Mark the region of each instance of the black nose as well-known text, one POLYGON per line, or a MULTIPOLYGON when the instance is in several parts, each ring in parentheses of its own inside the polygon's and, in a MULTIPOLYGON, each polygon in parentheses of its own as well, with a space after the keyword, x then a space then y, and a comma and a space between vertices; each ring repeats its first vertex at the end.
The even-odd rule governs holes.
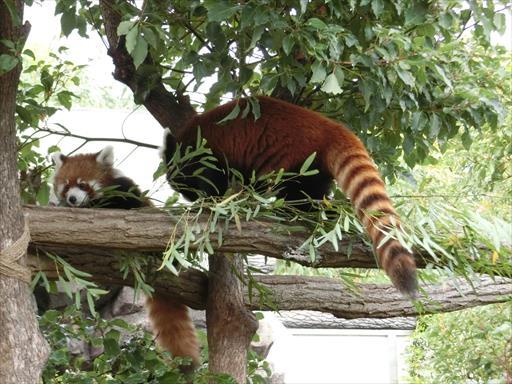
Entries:
POLYGON ((68 199, 69 203, 74 204, 75 204, 77 200, 75 196, 70 196, 68 199))

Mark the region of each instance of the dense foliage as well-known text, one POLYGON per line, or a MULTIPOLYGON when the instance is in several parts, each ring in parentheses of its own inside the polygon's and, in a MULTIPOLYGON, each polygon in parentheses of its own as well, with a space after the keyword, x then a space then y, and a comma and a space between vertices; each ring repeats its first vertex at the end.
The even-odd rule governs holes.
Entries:
MULTIPOLYGON (((409 166, 424 162, 435 148, 445 149, 448 140, 460 134, 466 147, 470 145, 473 132, 486 124, 495 131, 503 121, 504 109, 499 97, 507 92, 504 80, 510 75, 510 68, 503 65, 504 52, 489 45, 491 31, 504 31, 507 2, 496 2, 444 0, 432 2, 416 0, 328 1, 201 1, 191 1, 145 2, 142 10, 126 2, 118 2, 116 8, 123 18, 117 32, 126 38, 126 46, 141 77, 135 99, 141 102, 155 83, 161 79, 173 90, 185 93, 196 91, 205 93, 204 109, 217 105, 222 98, 253 94, 275 94, 324 113, 347 123, 365 142, 388 176, 394 174, 402 157, 409 166)), ((67 0, 56 2, 65 35, 76 29, 84 36, 86 20, 102 31, 98 7, 86 0, 74 1, 67 0)))
POLYGON ((461 383, 465 382, 478 383, 510 383, 512 379, 512 325, 510 321, 512 314, 512 303, 505 303, 465 310, 457 312, 427 316, 420 318, 412 339, 412 344, 409 348, 408 362, 409 366, 409 383, 461 383))
MULTIPOLYGON (((146 330, 129 324, 120 319, 107 320, 99 318, 87 317, 72 306, 64 311, 49 310, 40 318, 40 327, 52 351, 43 375, 43 384, 85 384, 90 383, 103 384, 207 384, 213 382, 220 384, 235 384, 234 380, 226 375, 214 375, 209 373, 205 365, 191 376, 184 375, 179 369, 180 364, 190 364, 185 359, 171 359, 170 355, 157 349, 153 335, 146 330)), ((263 384, 270 371, 267 364, 255 352, 250 352, 248 366, 248 384, 263 384)), ((207 361, 207 349, 203 347, 203 360, 207 361)))
MULTIPOLYGON (((510 122, 505 115, 511 104, 509 79, 512 72, 509 53, 490 44, 491 32, 505 30, 504 12, 511 7, 507 1, 405 0, 318 1, 290 0, 267 1, 189 0, 146 2, 141 10, 136 2, 111 2, 123 19, 118 29, 134 61, 139 81, 134 100, 140 104, 156 82, 161 81, 172 91, 191 94, 197 109, 214 107, 225 99, 253 94, 272 94, 316 110, 344 122, 362 138, 388 179, 398 181, 392 189, 401 212, 414 227, 405 242, 444 256, 438 263, 448 275, 456 272, 471 277, 476 272, 511 275, 509 233, 510 225, 503 216, 512 196, 510 161, 512 157, 510 122), (481 243, 489 247, 482 253, 476 248, 481 243)), ((48 312, 41 324, 54 349, 45 377, 46 382, 95 382, 103 373, 105 382, 179 382, 176 366, 164 364, 166 357, 155 350, 151 339, 145 332, 123 341, 119 329, 134 330, 120 322, 109 323, 98 320, 78 318, 75 314, 48 312), (68 340, 84 339, 103 351, 86 367, 82 358, 70 354, 68 340)), ((414 380, 437 382, 501 379, 500 370, 511 373, 506 364, 511 330, 502 325, 510 305, 464 313, 424 319, 417 334, 412 360, 414 380)), ((74 89, 79 83, 78 67, 53 53, 47 62, 36 59, 31 51, 22 52, 15 42, 2 41, 13 53, 0 55, 0 74, 11 69, 20 60, 25 60, 25 72, 17 99, 19 167, 24 201, 46 204, 48 197, 46 154, 38 153, 38 138, 50 133, 44 123, 60 108, 70 109, 78 91, 74 89)), ((283 202, 268 196, 238 195, 219 203, 204 202, 184 214, 204 209, 212 213, 212 226, 222 220, 238 222, 262 214, 273 216, 283 214, 283 202)), ((314 259, 316 245, 329 241, 334 244, 349 231, 360 235, 361 226, 337 194, 338 201, 323 204, 341 215, 331 226, 324 215, 301 217, 313 226, 314 232, 306 248, 314 259)), ((85 38, 95 28, 102 36, 106 35, 96 1, 57 0, 56 5, 64 36, 76 31, 85 38)), ((191 238, 178 239, 164 256, 163 264, 173 267, 172 261, 181 260, 191 238)), ((208 232, 194 238, 208 251, 208 232)), ((200 371, 198 380, 208 380, 200 371)))

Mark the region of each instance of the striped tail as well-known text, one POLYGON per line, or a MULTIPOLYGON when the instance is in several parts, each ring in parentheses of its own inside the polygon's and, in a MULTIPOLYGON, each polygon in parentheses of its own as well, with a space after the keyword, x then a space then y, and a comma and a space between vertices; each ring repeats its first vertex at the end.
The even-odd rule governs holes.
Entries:
POLYGON ((196 334, 194 325, 188 313, 188 308, 184 305, 164 296, 159 295, 155 295, 151 298, 148 298, 146 303, 152 325, 153 331, 160 346, 171 353, 173 357, 187 357, 192 359, 192 365, 183 366, 181 368, 183 372, 191 372, 200 364, 199 353, 199 345, 196 334))
POLYGON ((339 186, 350 199, 356 211, 358 217, 366 229, 370 237, 380 265, 391 279, 395 287, 403 293, 414 297, 417 290, 416 265, 413 255, 395 239, 390 238, 382 244, 383 239, 391 226, 400 226, 399 219, 386 192, 384 184, 373 162, 362 145, 360 149, 347 153, 341 150, 331 153, 331 171, 339 186))

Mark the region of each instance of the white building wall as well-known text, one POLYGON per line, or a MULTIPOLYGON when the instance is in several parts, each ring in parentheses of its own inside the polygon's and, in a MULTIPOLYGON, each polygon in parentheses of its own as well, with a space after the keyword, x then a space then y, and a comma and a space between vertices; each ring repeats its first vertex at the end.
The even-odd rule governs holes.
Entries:
POLYGON ((378 384, 402 383, 406 373, 406 366, 404 352, 408 344, 411 331, 395 330, 298 329, 287 329, 287 335, 282 334, 275 341, 268 358, 274 365, 275 371, 284 374, 284 383, 289 384, 378 384))

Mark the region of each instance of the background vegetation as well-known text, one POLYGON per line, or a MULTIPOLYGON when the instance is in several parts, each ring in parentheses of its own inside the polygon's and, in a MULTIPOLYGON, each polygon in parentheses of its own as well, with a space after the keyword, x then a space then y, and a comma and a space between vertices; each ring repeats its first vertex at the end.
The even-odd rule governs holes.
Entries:
MULTIPOLYGON (((125 37, 127 48, 134 60, 141 80, 135 93, 136 102, 142 102, 158 78, 174 91, 193 94, 192 100, 199 109, 208 109, 228 98, 254 94, 273 94, 345 122, 363 139, 385 175, 400 211, 412 228, 422 235, 420 246, 424 247, 426 237, 451 254, 461 255, 438 269, 432 265, 421 275, 427 282, 458 274, 470 277, 480 271, 510 276, 512 177, 512 126, 509 111, 512 105, 510 52, 490 44, 491 32, 505 30, 505 14, 512 6, 506 1, 484 2, 383 0, 338 2, 302 1, 251 1, 239 2, 206 0, 165 2, 147 2, 142 10, 131 4, 118 5, 123 19, 118 32, 125 37), (474 243, 484 243, 491 251, 476 254, 467 251, 474 243)), ((511 379, 510 357, 512 331, 507 324, 511 309, 508 304, 421 318, 410 353, 411 378, 417 382, 504 381, 511 379)), ((163 364, 166 357, 155 350, 151 340, 144 332, 130 340, 122 340, 118 329, 128 325, 81 318, 69 311, 63 314, 49 312, 40 321, 54 348, 44 382, 124 382, 176 382, 176 370, 163 364), (87 364, 69 353, 65 341, 71 337, 85 338, 105 351, 87 364), (132 362, 130 355, 144 352, 144 358, 132 362), (102 337, 88 331, 95 327, 102 337)), ((18 59, 24 61, 24 73, 18 95, 18 161, 24 202, 47 204, 49 196, 47 154, 38 151, 39 138, 50 135, 47 120, 58 111, 88 100, 96 106, 80 73, 81 68, 64 58, 62 49, 41 61, 28 49, 18 59)), ((98 7, 89 1, 58 0, 56 4, 64 36, 76 31, 82 36, 103 31, 98 7)), ((347 278, 349 282, 385 280, 379 273, 360 271, 318 271, 282 264, 278 271, 290 273, 326 273, 347 278)), ((0 72, 8 70, 13 61, 1 55, 0 72)), ((208 379, 204 372, 199 373, 198 383, 208 379)))

